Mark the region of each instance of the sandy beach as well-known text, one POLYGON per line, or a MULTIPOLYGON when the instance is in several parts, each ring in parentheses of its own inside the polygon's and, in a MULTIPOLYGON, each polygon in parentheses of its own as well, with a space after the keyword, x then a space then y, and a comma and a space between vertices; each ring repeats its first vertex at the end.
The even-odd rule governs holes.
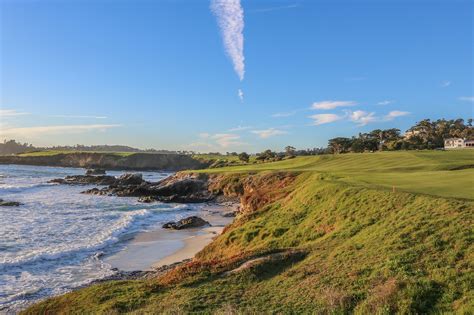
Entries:
POLYGON ((127 245, 125 249, 104 259, 105 262, 122 271, 134 271, 139 270, 146 271, 185 260, 193 257, 216 237, 220 234, 226 225, 232 222, 233 217, 224 217, 223 214, 237 210, 238 204, 210 204, 204 206, 198 216, 209 222, 211 226, 181 230, 171 230, 160 228, 156 230, 147 232, 140 233, 133 237, 127 245))

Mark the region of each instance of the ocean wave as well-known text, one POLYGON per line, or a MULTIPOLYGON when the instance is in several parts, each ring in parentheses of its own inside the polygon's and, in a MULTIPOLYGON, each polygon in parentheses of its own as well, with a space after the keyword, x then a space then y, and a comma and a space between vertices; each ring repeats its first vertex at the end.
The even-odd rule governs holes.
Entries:
POLYGON ((0 183, 0 190, 2 190, 12 192, 20 192, 24 190, 29 189, 40 187, 55 185, 54 183, 46 183, 42 182, 44 183, 26 183, 8 184, 0 183))
MULTIPOLYGON (((63 293, 92 281, 115 273, 112 267, 103 261, 103 254, 107 255, 121 250, 135 233, 159 227, 161 223, 176 219, 180 214, 197 208, 191 205, 163 204, 159 203, 147 204, 139 203, 136 198, 108 197, 79 194, 87 188, 80 186, 59 185, 48 183, 51 179, 84 173, 83 169, 9 165, 0 165, 0 198, 22 202, 23 206, 0 209, 0 314, 15 314, 31 302, 50 296, 63 293)), ((159 180, 169 175, 161 172, 142 172, 147 180, 159 180)), ((110 171, 110 175, 119 176, 124 172, 110 171)))
POLYGON ((74 245, 65 244, 57 246, 53 248, 40 248, 36 250, 29 250, 22 255, 18 255, 14 257, 5 256, 0 262, 0 270, 10 267, 17 267, 38 262, 38 261, 53 260, 74 256, 80 256, 79 259, 103 248, 120 240, 119 236, 124 233, 128 232, 133 228, 137 218, 144 218, 153 215, 151 211, 144 209, 127 213, 123 213, 120 219, 112 224, 108 229, 97 231, 97 234, 86 243, 75 242, 74 245))

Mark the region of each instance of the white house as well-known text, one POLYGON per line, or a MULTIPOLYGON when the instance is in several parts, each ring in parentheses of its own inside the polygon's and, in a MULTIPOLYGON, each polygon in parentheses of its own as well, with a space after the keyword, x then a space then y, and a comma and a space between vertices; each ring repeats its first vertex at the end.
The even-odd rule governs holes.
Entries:
POLYGON ((453 149, 470 148, 474 148, 474 140, 469 140, 461 138, 449 138, 444 140, 444 148, 447 149, 453 149))

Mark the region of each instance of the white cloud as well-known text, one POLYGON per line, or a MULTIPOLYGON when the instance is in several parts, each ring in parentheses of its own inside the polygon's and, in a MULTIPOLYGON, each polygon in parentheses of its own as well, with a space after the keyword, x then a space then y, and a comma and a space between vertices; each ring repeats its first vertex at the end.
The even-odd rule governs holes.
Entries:
POLYGON ((18 111, 14 109, 0 109, 0 117, 14 116, 18 116, 27 115, 30 113, 22 112, 18 111))
POLYGON ((464 97, 459 97, 459 100, 463 101, 474 102, 474 96, 462 96, 464 97))
POLYGON ((0 136, 25 137, 36 137, 40 136, 56 134, 73 133, 82 133, 96 130, 103 131, 112 128, 119 127, 122 125, 112 125, 97 124, 93 125, 63 125, 49 126, 27 127, 21 127, 4 129, 0 130, 0 136))
POLYGON ((322 101, 320 102, 315 102, 313 103, 311 108, 314 109, 320 109, 324 110, 333 109, 339 107, 348 107, 357 105, 357 103, 353 101, 322 101))
POLYGON ((190 144, 186 145, 185 148, 189 148, 194 150, 213 151, 222 151, 222 149, 226 149, 232 147, 246 145, 246 143, 240 141, 240 136, 236 134, 228 133, 221 133, 211 134, 204 132, 199 134, 199 140, 190 144))
POLYGON ((315 114, 317 115, 312 115, 308 117, 312 119, 313 119, 313 125, 320 125, 335 122, 345 117, 334 114, 315 114))
POLYGON ((400 117, 405 116, 410 114, 410 112, 395 110, 390 112, 386 115, 384 116, 384 120, 392 120, 398 117, 400 117))
POLYGON ((329 114, 322 114, 312 115, 308 117, 313 119, 313 125, 320 125, 334 122, 340 120, 346 120, 351 121, 355 123, 359 126, 364 126, 370 123, 379 122, 390 121, 398 117, 405 116, 411 113, 410 112, 395 110, 390 112, 384 116, 376 116, 375 112, 367 112, 362 110, 358 110, 354 111, 344 110, 345 115, 329 114))
POLYGON ((204 142, 193 142, 183 147, 187 149, 189 149, 190 148, 200 150, 217 150, 217 149, 214 145, 204 142))
POLYGON ((239 126, 241 125, 238 126, 234 128, 229 129, 228 131, 230 132, 234 132, 248 130, 253 128, 250 126, 239 126))
POLYGON ((100 119, 106 119, 109 117, 105 116, 101 116, 85 115, 50 115, 50 117, 61 118, 83 118, 100 119))
POLYGON ((243 34, 244 24, 244 14, 243 9, 239 0, 211 0, 211 11, 215 14, 222 36, 226 52, 233 62, 234 69, 241 81, 244 79, 245 68, 244 59, 244 54, 243 50, 244 46, 244 38, 243 34))
POLYGON ((244 94, 242 90, 240 89, 238 89, 238 95, 241 102, 245 101, 244 100, 244 94))
POLYGON ((290 4, 292 5, 288 5, 275 7, 264 8, 252 10, 251 12, 256 13, 261 13, 274 11, 288 9, 296 8, 300 5, 298 4, 290 4))
POLYGON ((293 112, 283 112, 272 114, 271 116, 275 118, 286 117, 292 116, 296 114, 296 111, 291 111, 293 112))
POLYGON ((446 80, 441 82, 441 87, 445 88, 450 86, 452 83, 451 81, 446 80))
POLYGON ((211 137, 217 144, 223 148, 227 148, 231 146, 238 146, 244 144, 244 143, 239 141, 240 139, 240 135, 234 134, 223 133, 221 134, 216 134, 211 137))
POLYGON ((383 105, 381 106, 392 104, 395 102, 392 100, 383 100, 385 101, 381 101, 376 104, 379 105, 383 105))
POLYGON ((380 117, 381 116, 375 116, 375 112, 368 112, 359 110, 352 112, 348 111, 347 114, 350 120, 358 124, 358 126, 364 126, 370 123, 377 122, 390 121, 396 118, 404 116, 410 114, 409 112, 396 110, 390 112, 384 116, 380 117))
POLYGON ((247 145, 239 140, 241 139, 240 135, 231 133, 221 133, 213 134, 205 133, 201 133, 197 136, 199 136, 199 140, 186 146, 186 147, 191 148, 205 150, 213 150, 220 151, 227 148, 235 146, 247 145))
POLYGON ((286 131, 274 128, 267 128, 269 129, 259 130, 252 130, 251 132, 257 135, 258 135, 259 138, 266 139, 270 137, 276 136, 279 135, 287 134, 288 132, 286 131))
POLYGON ((377 119, 374 112, 367 112, 360 110, 359 110, 352 112, 348 112, 350 120, 356 123, 360 126, 364 126, 368 124, 369 123, 376 121, 377 119))

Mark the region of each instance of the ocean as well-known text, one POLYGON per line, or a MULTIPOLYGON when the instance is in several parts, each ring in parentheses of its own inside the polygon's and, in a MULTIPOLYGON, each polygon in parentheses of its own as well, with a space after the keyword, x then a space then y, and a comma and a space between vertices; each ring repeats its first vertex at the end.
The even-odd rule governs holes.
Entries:
MULTIPOLYGON (((0 198, 9 201, 17 201, 24 204, 18 207, 0 207, 0 313, 14 313, 32 303, 46 297, 63 293, 114 273, 113 267, 103 259, 124 249, 131 238, 138 233, 159 229, 162 223, 198 213, 200 205, 151 203, 145 204, 137 202, 137 198, 86 195, 79 193, 94 186, 76 186, 49 184, 49 180, 66 176, 84 174, 84 169, 51 167, 8 165, 0 165, 0 198)), ((172 174, 164 172, 141 172, 146 181, 157 181, 172 174)), ((111 171, 107 175, 119 176, 125 172, 111 171)))

